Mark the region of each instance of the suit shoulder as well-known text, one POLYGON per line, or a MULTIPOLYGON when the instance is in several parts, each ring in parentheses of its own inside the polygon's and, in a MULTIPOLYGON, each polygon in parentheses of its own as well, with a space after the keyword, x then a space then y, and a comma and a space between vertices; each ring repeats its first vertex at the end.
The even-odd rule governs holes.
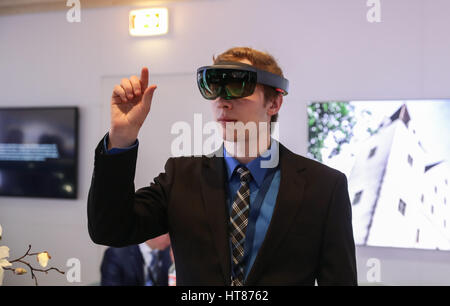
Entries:
POLYGON ((130 246, 120 247, 108 247, 105 251, 105 255, 122 257, 131 254, 137 253, 139 250, 139 246, 137 245, 128 245, 130 246))
POLYGON ((164 167, 165 173, 178 177, 188 175, 193 175, 197 174, 200 168, 202 158, 193 156, 182 156, 178 157, 170 157, 168 158, 164 167))
POLYGON ((323 176, 337 178, 345 175, 340 171, 310 158, 294 153, 285 147, 284 149, 288 151, 290 156, 294 158, 295 162, 298 166, 306 169, 310 173, 314 173, 322 177, 323 176))
POLYGON ((178 157, 170 157, 167 161, 167 163, 172 162, 174 166, 175 166, 178 168, 183 167, 187 167, 201 163, 202 159, 202 156, 180 156, 178 157))

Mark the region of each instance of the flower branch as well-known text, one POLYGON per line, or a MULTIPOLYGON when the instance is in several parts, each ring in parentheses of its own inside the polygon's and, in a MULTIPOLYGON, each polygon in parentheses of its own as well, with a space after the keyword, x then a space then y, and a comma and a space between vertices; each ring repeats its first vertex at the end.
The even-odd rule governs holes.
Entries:
MULTIPOLYGON (((28 261, 24 260, 27 257, 36 256, 36 258, 41 267, 45 268, 51 258, 51 257, 47 251, 35 253, 31 253, 31 245, 29 245, 26 253, 22 256, 16 259, 9 261, 5 259, 9 256, 9 248, 5 246, 0 246, 0 285, 2 284, 3 278, 3 270, 12 271, 17 275, 22 275, 28 272, 23 268, 12 268, 13 263, 20 263, 26 265, 29 269, 31 274, 31 278, 35 281, 35 285, 38 286, 38 281, 35 272, 42 272, 48 274, 49 271, 54 270, 62 274, 66 273, 55 267, 51 267, 46 269, 41 269, 33 267, 28 261)), ((0 224, 0 239, 1 241, 2 229, 0 224)))
MULTIPOLYGON (((47 265, 48 259, 50 259, 51 258, 48 252, 34 253, 30 253, 31 249, 31 245, 29 245, 28 249, 24 255, 14 260, 11 260, 10 263, 12 264, 16 262, 19 262, 23 264, 28 266, 30 270, 32 279, 34 279, 36 287, 37 286, 38 286, 37 276, 36 278, 35 272, 43 272, 47 274, 49 270, 54 270, 62 274, 66 273, 54 267, 51 267, 47 269, 41 269, 35 268, 28 262, 23 260, 25 257, 30 256, 37 256, 38 261, 41 266, 46 267, 47 265)), ((19 274, 15 271, 18 269, 6 268, 6 270, 14 270, 15 274, 19 274)), ((24 274, 23 270, 21 274, 24 274)))

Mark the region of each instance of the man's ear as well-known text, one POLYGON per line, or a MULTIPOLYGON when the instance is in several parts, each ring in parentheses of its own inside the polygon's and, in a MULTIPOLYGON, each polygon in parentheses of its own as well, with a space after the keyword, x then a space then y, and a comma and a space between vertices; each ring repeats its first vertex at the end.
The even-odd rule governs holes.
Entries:
POLYGON ((283 96, 280 94, 278 94, 270 100, 269 105, 268 111, 268 115, 272 116, 278 113, 280 109, 283 102, 283 96))

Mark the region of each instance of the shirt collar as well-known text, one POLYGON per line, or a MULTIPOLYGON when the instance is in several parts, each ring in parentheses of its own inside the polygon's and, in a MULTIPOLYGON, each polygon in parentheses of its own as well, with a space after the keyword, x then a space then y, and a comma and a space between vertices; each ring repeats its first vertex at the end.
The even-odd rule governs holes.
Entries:
POLYGON ((152 254, 151 256, 152 249, 146 242, 142 242, 144 243, 139 244, 139 248, 143 257, 145 265, 148 266, 151 260, 152 254))
MULTIPOLYGON (((258 187, 260 187, 264 179, 267 172, 268 168, 261 168, 261 161, 266 160, 271 160, 271 155, 266 156, 268 157, 259 156, 250 162, 245 165, 249 170, 252 176, 258 187)), ((228 153, 223 145, 223 154, 226 165, 227 170, 228 180, 230 181, 237 166, 242 165, 242 164, 228 153)), ((271 138, 271 148, 275 140, 271 138)), ((272 152, 272 154, 278 154, 278 152, 272 152)))

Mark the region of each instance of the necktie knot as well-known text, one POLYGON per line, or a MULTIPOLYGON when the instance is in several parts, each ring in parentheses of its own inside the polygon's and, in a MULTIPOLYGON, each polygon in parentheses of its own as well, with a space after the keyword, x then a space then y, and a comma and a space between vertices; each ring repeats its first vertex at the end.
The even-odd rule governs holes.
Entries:
POLYGON ((249 170, 244 166, 239 166, 236 171, 240 176, 240 181, 243 182, 249 183, 251 179, 251 174, 249 170))

